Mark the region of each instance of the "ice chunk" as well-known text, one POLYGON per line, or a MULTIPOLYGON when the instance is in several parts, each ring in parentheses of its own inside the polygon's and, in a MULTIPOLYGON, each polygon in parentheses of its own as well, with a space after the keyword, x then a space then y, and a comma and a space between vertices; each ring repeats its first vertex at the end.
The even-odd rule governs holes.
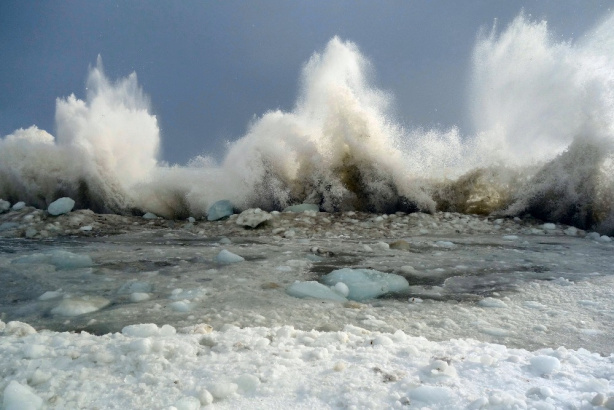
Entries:
POLYGON ((157 219, 158 217, 154 213, 148 212, 142 216, 142 218, 147 219, 157 219))
POLYGON ((153 286, 149 282, 139 281, 129 281, 122 285, 119 289, 117 293, 120 294, 144 293, 148 293, 153 290, 153 286))
POLYGON ((449 241, 436 241, 435 244, 436 246, 450 249, 454 248, 456 246, 453 242, 449 241))
POLYGON ((574 227, 570 227, 564 230, 565 235, 572 236, 577 236, 578 232, 578 229, 574 227))
POLYGON ((174 407, 178 410, 199 410, 201 407, 201 403, 199 399, 195 397, 191 396, 185 396, 180 399, 176 402, 174 407))
POLYGON ((483 327, 480 327, 479 330, 482 333, 490 335, 496 337, 505 337, 510 336, 514 333, 510 331, 505 329, 494 327, 487 326, 483 327))
POLYGON ((547 308, 547 306, 536 301, 525 301, 523 304, 523 306, 527 308, 532 309, 542 310, 547 308))
POLYGON ((238 389, 238 385, 234 383, 218 382, 210 386, 209 390, 214 397, 219 400, 222 400, 231 396, 235 394, 238 389))
POLYGON ((542 226, 543 229, 546 230, 554 230, 556 229, 556 225, 553 223, 544 223, 542 226))
POLYGON ((191 309, 190 305, 188 301, 177 301, 170 304, 171 309, 177 312, 189 312, 191 309))
POLYGON ((3 213, 9 210, 11 205, 10 202, 0 199, 0 213, 3 213))
POLYGON ((333 286, 340 282, 344 283, 349 289, 348 299, 359 301, 378 297, 387 293, 396 293, 410 290, 407 280, 403 277, 395 274, 390 274, 368 269, 354 269, 344 268, 332 272, 322 277, 322 282, 327 285, 333 286))
POLYGON ((424 385, 418 387, 414 389, 410 392, 410 399, 418 401, 423 403, 434 404, 442 404, 451 401, 455 396, 452 390, 446 387, 432 386, 424 385))
POLYGON ((21 201, 14 204, 11 209, 14 211, 18 211, 24 209, 26 205, 25 206, 25 202, 21 201))
POLYGON ((228 200, 221 200, 216 202, 210 206, 207 212, 207 220, 212 221, 218 220, 230 216, 235 212, 233 211, 234 207, 233 204, 228 200))
POLYGON ((389 246, 390 249, 402 250, 406 251, 411 249, 411 248, 410 244, 406 241, 401 239, 390 243, 389 246))
POLYGON ((270 219, 272 215, 258 208, 252 208, 242 212, 238 217, 236 221, 237 224, 246 227, 256 228, 256 227, 270 219))
POLYGON ((123 335, 131 337, 139 337, 143 338, 155 336, 171 336, 176 333, 176 329, 169 325, 163 325, 160 329, 156 324, 150 323, 145 324, 140 324, 130 325, 123 328, 121 332, 123 335))
POLYGON ((39 296, 38 300, 48 300, 57 298, 62 296, 62 293, 59 291, 48 291, 39 296))
POLYGON ((486 297, 478 302, 479 305, 483 307, 496 308, 508 308, 507 304, 501 300, 490 297, 486 297))
POLYGON ((63 197, 53 202, 49 205, 47 210, 49 214, 56 216, 63 214, 69 213, 73 208, 76 202, 72 199, 67 197, 63 197))
POLYGON ((347 299, 323 284, 315 281, 311 281, 301 282, 297 281, 286 289, 287 294, 294 297, 301 298, 311 298, 345 302, 347 299))
POLYGON ((95 296, 85 296, 81 297, 70 297, 63 299, 61 303, 50 311, 51 313, 63 316, 67 316, 71 317, 94 312, 108 305, 110 301, 104 298, 95 296))
POLYGON ((390 245, 388 243, 381 241, 374 244, 373 248, 374 248, 385 251, 390 249, 390 245))
POLYGON ((44 253, 38 253, 17 258, 11 262, 14 264, 47 264, 54 265, 56 268, 66 270, 89 267, 93 265, 93 261, 89 255, 81 255, 62 250, 54 250, 44 253))
POLYGON ((306 211, 319 212, 319 206, 315 204, 310 204, 304 203, 302 204, 290 206, 285 208, 282 212, 286 212, 301 213, 306 211))
POLYGON ((236 385, 237 383, 240 393, 250 393, 255 391, 261 383, 259 378, 257 376, 250 374, 242 374, 236 381, 236 385))
POLYGON ((33 392, 33 391, 29 386, 21 384, 14 380, 12 380, 7 386, 4 391, 3 408, 7 410, 30 410, 41 409, 43 406, 43 400, 33 392))
POLYGON ((130 295, 130 301, 136 303, 145 301, 150 299, 150 294, 146 293, 139 292, 135 292, 130 295))
POLYGON ((19 227, 19 223, 13 222, 5 222, 1 224, 0 225, 0 232, 9 230, 14 229, 19 227))
POLYGON ((332 289, 341 295, 345 297, 347 297, 348 296, 350 291, 349 290, 348 286, 342 282, 339 282, 333 286, 332 289))
POLYGON ((25 232, 26 239, 27 238, 32 238, 38 234, 38 232, 35 228, 31 227, 28 227, 25 232))
POLYGON ((532 357, 530 361, 532 368, 537 374, 542 375, 549 374, 554 372, 559 369, 561 365, 559 360, 555 357, 543 355, 532 357))
POLYGON ((184 289, 178 288, 174 289, 169 297, 170 299, 177 300, 186 300, 201 299, 206 296, 207 290, 204 288, 200 287, 198 288, 188 289, 184 289))
POLYGON ((230 264, 244 261, 245 259, 244 258, 229 251, 225 249, 223 249, 223 250, 219 252, 215 258, 215 262, 219 264, 230 264))
POLYGON ((11 335, 21 337, 36 333, 36 330, 31 326, 29 324, 17 321, 10 321, 4 326, 3 333, 5 335, 11 335))
POLYGON ((83 226, 78 229, 81 231, 92 231, 93 227, 90 225, 85 225, 87 226, 83 226))

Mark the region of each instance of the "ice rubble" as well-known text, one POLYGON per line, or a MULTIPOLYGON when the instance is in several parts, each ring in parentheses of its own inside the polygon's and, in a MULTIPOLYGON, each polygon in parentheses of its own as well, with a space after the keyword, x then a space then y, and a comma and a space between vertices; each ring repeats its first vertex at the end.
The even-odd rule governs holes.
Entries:
MULTIPOLYGON (((614 366, 611 357, 602 357, 584 350, 544 349, 534 352, 470 340, 456 339, 438 343, 401 332, 381 333, 350 325, 337 332, 301 331, 290 326, 239 328, 230 324, 215 332, 205 325, 177 329, 170 325, 140 324, 127 326, 119 333, 97 336, 86 333, 24 332, 5 332, 0 339, 0 389, 3 393, 4 408, 93 408, 97 407, 198 409, 213 403, 217 409, 252 408, 389 408, 424 407, 441 409, 554 408, 611 408, 614 398, 611 382, 614 366)), ((0 321, 0 328, 17 328, 27 325, 13 322, 6 324, 0 321)))

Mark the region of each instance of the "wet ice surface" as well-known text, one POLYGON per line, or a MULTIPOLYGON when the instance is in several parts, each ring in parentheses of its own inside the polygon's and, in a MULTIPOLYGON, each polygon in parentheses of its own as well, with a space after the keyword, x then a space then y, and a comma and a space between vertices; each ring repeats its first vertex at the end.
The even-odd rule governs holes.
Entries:
MULTIPOLYGON (((356 213, 334 214, 318 213, 276 214, 262 227, 250 230, 236 224, 236 215, 227 221, 191 223, 112 216, 108 217, 78 212, 51 220, 43 220, 2 232, 11 237, 0 241, 0 280, 5 284, 0 290, 0 319, 5 322, 20 320, 40 329, 101 334, 120 331, 125 326, 138 323, 171 324, 177 328, 206 322, 217 330, 229 324, 241 327, 291 325, 300 330, 339 331, 349 324, 374 331, 393 332, 400 329, 412 336, 423 336, 434 341, 469 338, 529 349, 548 347, 583 348, 606 355, 612 353, 611 339, 614 320, 614 285, 611 241, 589 239, 562 226, 546 226, 531 220, 503 220, 454 214, 382 216, 356 213), (411 286, 408 292, 360 302, 294 298, 285 292, 295 281, 318 281, 323 275, 340 268, 372 269, 405 277, 411 286), (17 238, 33 225, 39 233, 44 223, 50 235, 36 239, 17 238), (216 263, 216 257, 224 250, 246 259, 235 263, 216 263), (86 257, 92 258, 92 266, 54 263, 53 258, 65 260, 68 252, 75 255, 67 259, 81 261, 86 257), (79 230, 83 226, 92 226, 92 230, 79 230), (55 236, 49 225, 58 227, 55 236)), ((20 211, 23 220, 33 209, 20 211)))

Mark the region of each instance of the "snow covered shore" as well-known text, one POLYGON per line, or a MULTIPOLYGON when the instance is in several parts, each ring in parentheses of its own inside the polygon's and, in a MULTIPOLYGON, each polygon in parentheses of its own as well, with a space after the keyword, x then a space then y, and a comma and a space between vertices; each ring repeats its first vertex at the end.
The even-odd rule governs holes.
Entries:
POLYGON ((545 349, 534 352, 466 339, 436 343, 398 331, 393 333, 373 332, 351 325, 338 332, 299 331, 290 326, 270 328, 256 327, 241 329, 229 324, 218 332, 205 325, 188 327, 177 334, 172 326, 138 325, 128 326, 120 333, 97 336, 85 333, 36 332, 26 325, 13 322, 6 327, 0 343, 5 408, 131 408, 198 409, 209 404, 218 409, 254 408, 263 409, 301 408, 432 408, 451 409, 466 408, 573 409, 612 408, 614 400, 611 382, 614 376, 614 356, 602 357, 584 350, 545 349), (27 401, 32 407, 21 407, 27 401))

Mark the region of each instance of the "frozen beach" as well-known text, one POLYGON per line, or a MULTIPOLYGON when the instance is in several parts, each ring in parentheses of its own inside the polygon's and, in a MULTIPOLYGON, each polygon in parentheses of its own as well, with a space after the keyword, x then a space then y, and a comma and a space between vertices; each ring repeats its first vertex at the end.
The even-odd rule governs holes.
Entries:
POLYGON ((319 212, 275 213, 255 229, 237 224, 237 214, 224 221, 177 221, 97 214, 79 210, 58 217, 28 207, 0 215, 4 229, 0 267, 3 276, 0 354, 5 408, 30 397, 36 408, 197 408, 210 404, 216 408, 442 408, 601 408, 613 394, 614 360, 611 341, 614 321, 612 254, 614 246, 608 237, 556 224, 544 224, 532 219, 500 219, 448 213, 379 215, 351 212, 332 214, 319 212), (287 291, 298 282, 322 281, 322 276, 341 268, 368 269, 405 278, 410 286, 375 299, 353 301, 336 292, 340 300, 293 296, 287 291), (224 250, 243 259, 229 264, 218 258, 224 250), (36 230, 41 239, 21 239, 28 228, 36 230))

